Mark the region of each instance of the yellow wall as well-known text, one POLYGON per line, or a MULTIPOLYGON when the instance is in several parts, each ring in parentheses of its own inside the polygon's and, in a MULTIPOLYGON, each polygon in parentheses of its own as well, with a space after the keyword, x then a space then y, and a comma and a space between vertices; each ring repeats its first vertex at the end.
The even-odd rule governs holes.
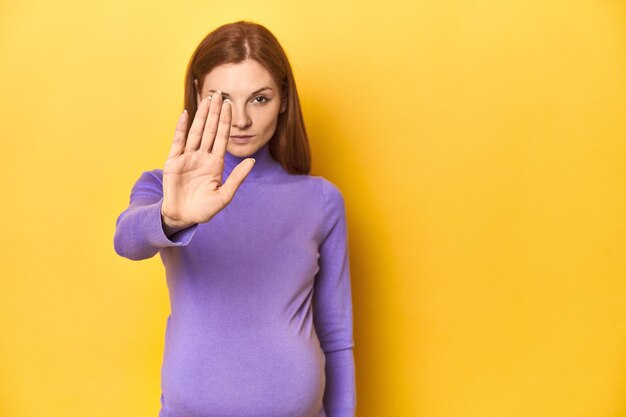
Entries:
POLYGON ((0 107, 2 123, 2 277, 0 281, 0 416, 58 416, 70 417, 157 416, 160 394, 160 369, 168 296, 159 257, 136 263, 115 255, 112 242, 115 219, 128 203, 130 188, 143 170, 163 167, 182 102, 182 82, 188 58, 204 35, 222 23, 249 18, 270 27, 285 47, 293 65, 312 142, 315 173, 323 175, 343 189, 348 211, 354 304, 358 417, 531 417, 626 417, 626 3, 615 0, 582 0, 321 2, 254 1, 244 2, 67 1, 7 0, 0 3, 0 107))

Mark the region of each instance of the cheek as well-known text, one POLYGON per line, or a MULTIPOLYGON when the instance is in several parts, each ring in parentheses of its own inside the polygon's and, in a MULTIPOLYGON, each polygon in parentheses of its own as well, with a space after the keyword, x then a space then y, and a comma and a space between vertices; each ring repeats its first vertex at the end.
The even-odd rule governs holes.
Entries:
POLYGON ((260 109, 256 110, 253 115, 253 119, 256 124, 264 129, 268 129, 272 128, 276 123, 278 119, 279 113, 279 108, 276 106, 271 107, 267 106, 267 107, 260 109))

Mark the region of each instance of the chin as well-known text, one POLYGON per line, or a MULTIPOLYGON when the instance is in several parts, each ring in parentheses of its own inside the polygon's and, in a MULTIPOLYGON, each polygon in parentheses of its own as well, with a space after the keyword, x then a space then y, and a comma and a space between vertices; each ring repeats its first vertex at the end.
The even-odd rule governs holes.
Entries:
POLYGON ((228 144, 227 150, 231 155, 242 158, 247 157, 251 155, 259 149, 259 147, 251 144, 240 145, 238 144, 228 144))
POLYGON ((227 150, 231 155, 242 158, 251 156, 253 154, 266 144, 268 142, 262 144, 256 143, 236 144, 231 142, 227 146, 227 150))

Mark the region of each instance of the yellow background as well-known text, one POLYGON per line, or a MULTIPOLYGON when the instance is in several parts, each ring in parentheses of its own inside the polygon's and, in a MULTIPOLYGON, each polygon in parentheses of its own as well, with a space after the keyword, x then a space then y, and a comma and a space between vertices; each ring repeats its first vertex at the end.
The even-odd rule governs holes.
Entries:
POLYGON ((330 179, 344 192, 348 213, 354 305, 358 416, 481 417, 626 417, 626 5, 624 1, 586 0, 312 2, 264 1, 237 2, 71 1, 4 0, 0 5, 0 107, 2 123, 2 275, 0 282, 0 416, 53 416, 75 417, 157 416, 160 396, 160 365, 169 306, 163 267, 158 256, 138 263, 115 255, 113 243, 115 220, 128 203, 130 188, 142 171, 163 166, 182 104, 183 74, 194 47, 211 30, 224 23, 247 18, 266 25, 284 45, 293 66, 312 143, 314 173, 330 179))

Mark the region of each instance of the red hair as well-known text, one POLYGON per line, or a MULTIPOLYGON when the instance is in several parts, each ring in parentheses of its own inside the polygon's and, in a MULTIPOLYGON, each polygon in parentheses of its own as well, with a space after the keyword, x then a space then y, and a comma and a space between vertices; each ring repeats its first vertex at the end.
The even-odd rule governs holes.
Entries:
MULTIPOLYGON (((262 25, 247 21, 239 21, 220 26, 208 34, 196 48, 188 64, 185 79, 184 107, 188 112, 190 121, 194 119, 197 109, 197 94, 200 94, 205 75, 217 66, 224 64, 238 63, 248 59, 256 60, 269 72, 281 91, 281 96, 287 103, 286 110, 279 114, 276 130, 269 142, 269 152, 283 167, 288 172, 294 174, 310 174, 311 164, 310 149, 298 95, 290 63, 283 49, 274 35, 262 25), (197 91, 194 79, 197 80, 197 91)), ((192 126, 189 122, 187 134, 192 126)))

